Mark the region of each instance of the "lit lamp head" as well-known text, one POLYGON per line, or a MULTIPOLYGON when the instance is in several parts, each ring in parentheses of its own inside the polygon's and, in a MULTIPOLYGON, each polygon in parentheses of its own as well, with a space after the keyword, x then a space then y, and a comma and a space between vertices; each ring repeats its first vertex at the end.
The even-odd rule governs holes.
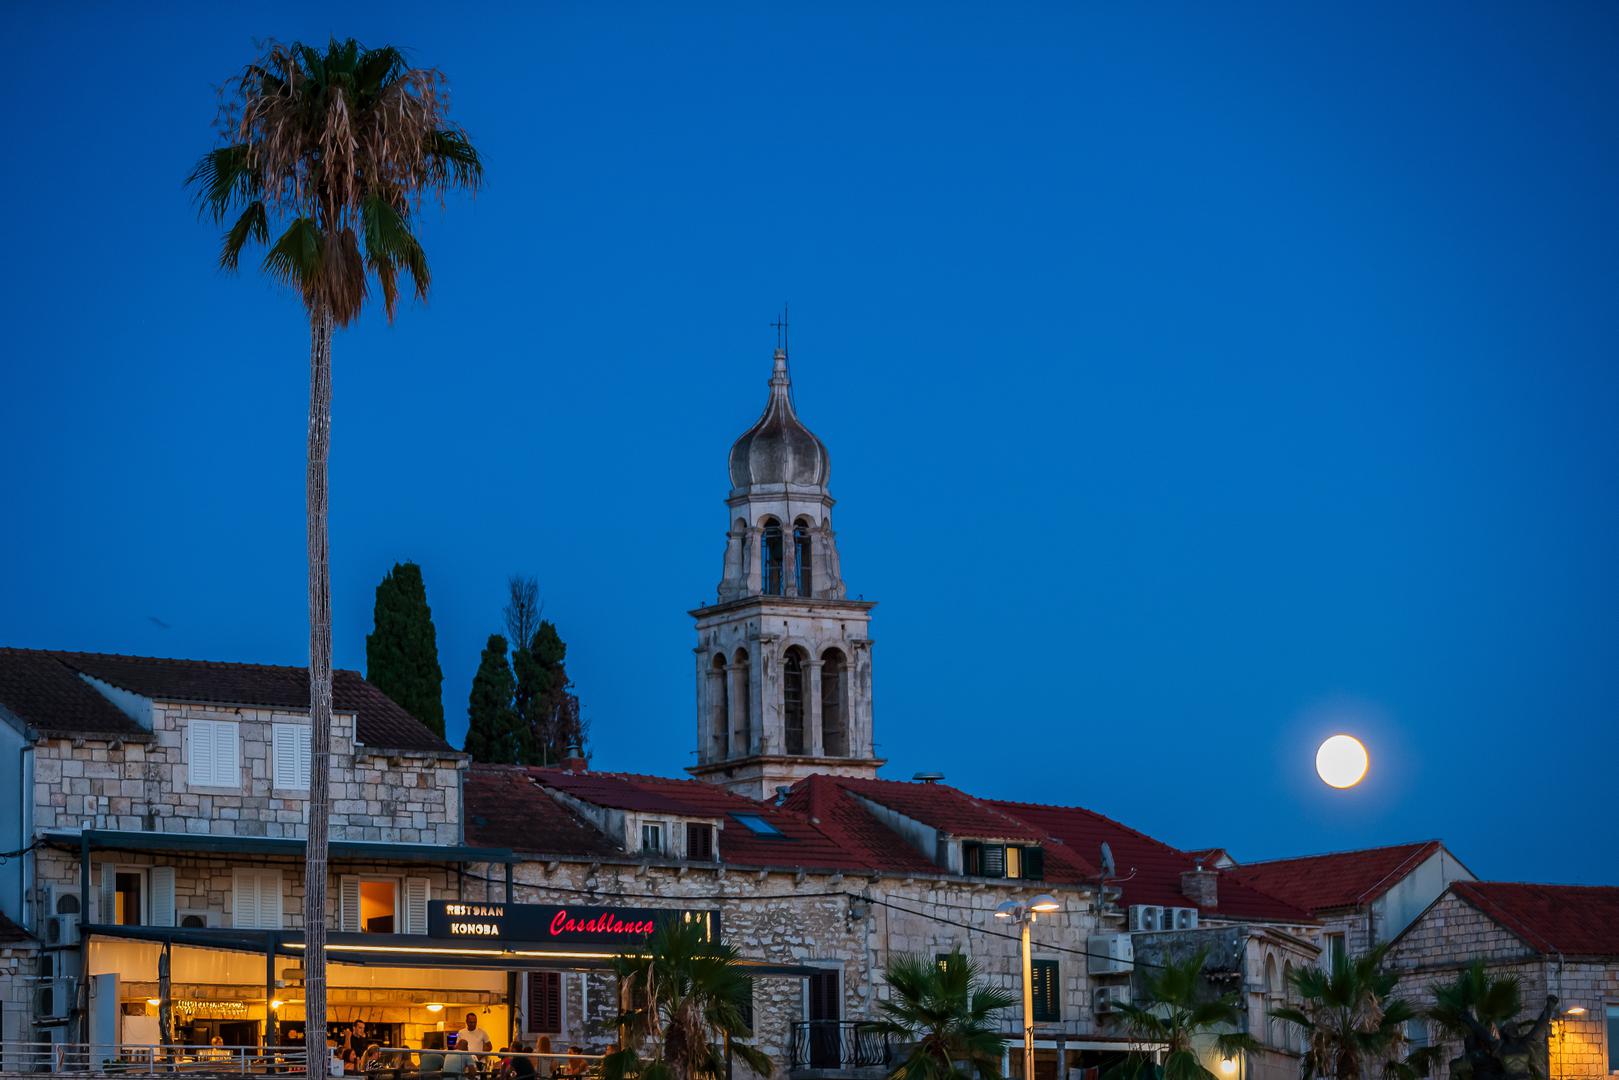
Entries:
POLYGON ((1057 899, 1048 894, 1040 894, 1028 903, 1030 910, 1041 913, 1048 913, 1057 911, 1061 909, 1061 904, 1057 899))
POLYGON ((286 1003, 279 999, 271 999, 268 1004, 270 1010, 277 1011, 286 1003))
POLYGON ((161 1005, 161 999, 155 997, 146 999, 147 1006, 158 1007, 161 1005))
POLYGON ((1220 1071, 1223 1075, 1230 1076, 1235 1074, 1237 1070, 1237 1063, 1232 1057, 1223 1057, 1219 1064, 1220 1071))
POLYGON ((997 906, 994 912, 994 917, 1004 919, 1010 919, 1018 916, 1021 905, 1009 900, 1003 902, 997 906))
POLYGON ((436 1013, 441 1012, 444 1008, 444 1004, 436 1002, 432 1002, 430 1003, 426 1003, 425 1007, 429 1012, 436 1013))
POLYGON ((1563 1015, 1573 1017, 1586 1015, 1587 1009, 1581 1006, 1572 1006, 1563 1010, 1563 1015))

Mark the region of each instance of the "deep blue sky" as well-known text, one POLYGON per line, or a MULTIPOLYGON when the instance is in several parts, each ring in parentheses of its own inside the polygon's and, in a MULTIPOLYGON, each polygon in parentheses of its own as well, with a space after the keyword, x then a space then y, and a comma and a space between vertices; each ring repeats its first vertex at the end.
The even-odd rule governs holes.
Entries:
POLYGON ((832 451, 844 571, 852 592, 875 600, 877 735, 891 777, 933 768, 980 794, 1087 805, 1183 846, 1224 845, 1246 859, 1440 836, 1481 876, 1574 881, 1619 880, 1611 794, 1619 731, 1619 10, 1606 4, 951 7, 785 5, 495 8, 8 3, 0 13, 6 340, 0 410, 6 515, 0 531, 0 643, 293 664, 306 660, 302 490, 308 338, 297 301, 254 274, 216 270, 217 231, 197 220, 180 182, 211 141, 216 88, 266 36, 398 43, 451 77, 456 113, 488 157, 488 190, 425 221, 436 291, 388 327, 378 315, 338 337, 332 527, 338 664, 362 668, 375 583, 397 558, 422 563, 437 625, 453 739, 461 736, 471 675, 512 571, 536 574, 565 639, 601 767, 672 773, 690 762, 694 733, 690 607, 712 596, 721 568, 727 447, 764 405, 775 312, 791 300, 797 404, 832 451), (1341 727, 1371 744, 1374 772, 1358 790, 1332 793, 1312 776, 1313 746, 1341 727))

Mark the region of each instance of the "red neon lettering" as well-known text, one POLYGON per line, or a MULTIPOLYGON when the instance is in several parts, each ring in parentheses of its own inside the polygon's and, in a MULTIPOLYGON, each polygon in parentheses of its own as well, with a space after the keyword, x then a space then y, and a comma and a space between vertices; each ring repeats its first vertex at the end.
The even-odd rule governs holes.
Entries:
POLYGON ((566 909, 559 909, 550 922, 549 933, 553 936, 569 933, 584 933, 626 935, 643 935, 653 933, 655 923, 651 920, 626 922, 610 912, 583 920, 572 918, 566 909))

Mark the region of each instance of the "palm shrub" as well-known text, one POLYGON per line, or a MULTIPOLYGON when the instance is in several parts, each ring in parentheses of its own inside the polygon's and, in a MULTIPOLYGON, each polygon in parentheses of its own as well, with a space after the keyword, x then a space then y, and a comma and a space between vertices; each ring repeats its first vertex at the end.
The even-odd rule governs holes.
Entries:
MULTIPOLYGON (((234 271, 249 243, 268 245, 261 269, 298 292, 310 324, 310 389, 306 473, 311 761, 305 878, 306 1043, 325 1045, 325 957, 332 663, 327 484, 332 392, 331 348, 334 329, 352 323, 362 312, 374 278, 388 318, 394 317, 401 272, 409 277, 418 297, 425 298, 430 282, 427 261, 411 225, 425 198, 441 201, 451 189, 479 187, 482 161, 462 130, 449 121, 444 79, 437 70, 411 67, 396 47, 365 48, 353 40, 332 40, 325 47, 274 43, 225 86, 219 118, 221 144, 202 158, 189 178, 203 212, 226 229, 220 265, 234 271)), ((309 1057, 310 1080, 326 1080, 326 1056, 309 1057)))
POLYGON ((1475 960, 1449 983, 1434 988, 1434 1005, 1426 1014, 1448 1035, 1461 1043, 1462 1053, 1449 1063, 1452 1080, 1545 1080, 1547 1073, 1547 1036, 1559 999, 1549 995, 1539 1016, 1520 1020, 1523 1007, 1520 981, 1514 976, 1491 978, 1482 960, 1475 960))
POLYGON ((1236 992, 1210 996, 1203 971, 1208 955, 1207 948, 1179 962, 1170 962, 1145 979, 1144 1000, 1139 1003, 1119 1003, 1114 1007, 1131 1037, 1138 1043, 1152 1043, 1164 1049, 1161 1065, 1146 1051, 1134 1050, 1108 1072, 1111 1080, 1218 1080, 1203 1062, 1198 1046, 1211 1043, 1222 1057, 1230 1058, 1260 1046, 1249 1034, 1240 1030, 1243 1018, 1236 992))
POLYGON ((1381 968, 1387 945, 1354 959, 1338 956, 1330 972, 1314 966, 1293 970, 1290 980, 1302 1004, 1273 1010, 1272 1017, 1299 1025, 1306 1035, 1307 1047, 1302 1063, 1304 1080, 1320 1077, 1337 1080, 1413 1080, 1430 1072, 1433 1054, 1430 1048, 1409 1052, 1404 1026, 1419 1015, 1406 1000, 1392 996, 1398 976, 1381 968))
POLYGON ((911 955, 894 956, 884 973, 891 995, 876 1005, 883 1018, 874 1023, 873 1030, 910 1045, 909 1054, 889 1073, 891 1080, 952 1080, 977 1075, 999 1080, 1005 1037, 998 1029, 995 1014, 1014 1005, 1013 996, 984 982, 980 967, 960 953, 953 953, 942 962, 911 955))
POLYGON ((708 941, 702 925, 675 921, 653 932, 642 955, 616 957, 613 965, 619 978, 622 1010, 615 1022, 624 1033, 624 1046, 602 1060, 606 1080, 708 1080, 726 1075, 728 1055, 735 1055, 756 1073, 768 1077, 773 1070, 770 1058, 745 1041, 753 1036, 745 1017, 752 993, 752 979, 743 972, 734 947, 708 941))

